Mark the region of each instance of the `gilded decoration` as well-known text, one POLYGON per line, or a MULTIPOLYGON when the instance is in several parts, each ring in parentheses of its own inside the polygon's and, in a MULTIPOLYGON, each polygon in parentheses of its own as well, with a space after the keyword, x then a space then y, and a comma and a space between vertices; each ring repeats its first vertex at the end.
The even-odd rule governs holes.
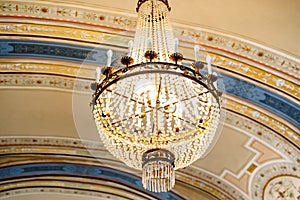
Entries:
POLYGON ((252 199, 280 200, 291 200, 289 199, 298 200, 299 193, 300 169, 299 164, 291 163, 279 162, 281 163, 274 163, 266 165, 260 168, 255 174, 251 182, 251 193, 252 199))
MULTIPOLYGON (((266 125, 268 127, 272 127, 272 129, 293 141, 296 146, 300 146, 300 135, 296 133, 298 128, 297 128, 291 125, 292 126, 287 126, 287 124, 285 121, 281 121, 276 118, 276 117, 262 109, 258 108, 257 108, 253 105, 230 98, 226 98, 226 109, 232 110, 237 112, 240 114, 250 118, 261 123, 262 124, 266 125)), ((249 128, 251 128, 250 125, 249 128)))
POLYGON ((222 68, 238 74, 258 81, 262 83, 270 86, 291 95, 291 96, 296 97, 299 101, 300 97, 300 90, 299 85, 296 84, 290 81, 289 80, 265 70, 236 60, 224 57, 224 56, 214 54, 210 54, 212 58, 214 66, 215 65, 219 67, 217 68, 222 68))
POLYGON ((152 194, 137 187, 136 179, 134 176, 115 170, 107 169, 105 168, 71 164, 36 164, 31 166, 35 170, 31 170, 29 166, 12 167, 11 170, 16 170, 23 169, 27 177, 25 178, 20 175, 20 179, 17 175, 14 179, 19 178, 18 182, 11 182, 5 183, 0 186, 0 191, 10 191, 8 192, 1 192, 0 197, 10 197, 8 196, 26 194, 22 192, 44 192, 83 195, 101 196, 120 197, 120 199, 168 199, 181 200, 182 198, 178 195, 172 192, 161 194, 152 194), (64 177, 52 175, 49 171, 60 174, 66 173, 64 177), (85 176, 91 174, 98 178, 91 179, 85 176), (111 178, 119 175, 118 181, 114 182, 111 178), (80 170, 86 170, 81 175, 80 170), (49 170, 47 176, 47 171, 45 174, 45 170, 49 170), (94 171, 98 168, 98 173, 94 171), (135 181, 132 183, 128 182, 130 181, 135 181), (45 175, 41 177, 38 175, 45 175), (21 190, 25 188, 28 190, 21 190), (42 187, 44 190, 40 191, 42 187), (74 175, 71 178, 70 175, 74 175), (52 188, 52 190, 48 189, 52 188))
POLYGON ((69 76, 75 78, 79 74, 81 78, 91 79, 92 76, 93 78, 94 73, 94 69, 91 69, 96 67, 97 66, 93 65, 89 68, 80 68, 80 64, 79 66, 72 66, 64 65, 60 63, 55 64, 41 63, 37 63, 21 62, 17 62, 13 61, 15 62, 1 62, 0 65, 0 73, 3 72, 20 72, 48 74, 53 74, 69 76))
MULTIPOLYGON (((101 199, 108 199, 121 200, 125 199, 123 197, 119 197, 119 195, 110 194, 98 192, 88 191, 90 190, 73 189, 69 188, 69 189, 62 188, 56 187, 58 188, 48 187, 50 188, 44 187, 40 187, 36 186, 36 187, 17 189, 11 190, 4 193, 0 193, 0 198, 4 198, 11 197, 24 194, 24 195, 29 194, 39 194, 43 193, 47 194, 52 193, 62 194, 71 195, 82 195, 86 196, 97 197, 101 199)), ((81 185, 80 182, 79 184, 78 182, 78 189, 81 185)), ((72 183, 74 187, 76 183, 72 183)), ((65 184, 67 185, 67 181, 65 184)), ((25 183, 24 186, 26 186, 25 183)))
POLYGON ((80 40, 83 40, 87 42, 101 42, 106 39, 105 38, 105 37, 109 37, 109 35, 98 31, 89 30, 85 30, 81 28, 62 27, 58 26, 44 25, 37 24, 9 23, 1 23, 0 26, 0 33, 5 34, 15 34, 22 35, 26 34, 42 36, 50 36, 58 38, 63 38, 61 39, 68 38, 80 40))
POLYGON ((264 195, 263 195, 266 200, 270 199, 271 200, 299 200, 300 198, 300 178, 295 177, 291 176, 282 176, 275 178, 269 182, 264 191, 264 195))
POLYGON ((249 60, 254 63, 259 64, 261 69, 266 68, 273 73, 277 73, 276 71, 284 72, 286 73, 297 82, 299 81, 299 74, 300 60, 292 56, 274 50, 270 51, 265 47, 261 45, 252 45, 250 41, 246 42, 239 38, 216 32, 205 29, 199 28, 195 30, 186 27, 183 25, 180 27, 174 27, 175 35, 181 35, 180 39, 188 43, 197 44, 201 44, 206 47, 205 50, 212 52, 221 52, 217 50, 221 50, 223 56, 228 57, 233 57, 232 52, 238 55, 239 59, 249 60))

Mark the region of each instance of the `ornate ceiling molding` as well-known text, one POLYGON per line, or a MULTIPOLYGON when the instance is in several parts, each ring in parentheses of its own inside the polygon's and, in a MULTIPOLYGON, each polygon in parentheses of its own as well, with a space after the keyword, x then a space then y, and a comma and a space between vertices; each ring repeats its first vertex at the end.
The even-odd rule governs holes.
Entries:
MULTIPOLYGON (((262 124, 248 118, 244 117, 238 117, 238 113, 232 113, 228 112, 226 116, 226 124, 231 127, 245 134, 250 136, 251 138, 247 144, 248 149, 257 153, 255 157, 247 164, 247 166, 237 174, 233 174, 232 172, 225 170, 222 175, 222 177, 230 182, 235 183, 239 186, 244 185, 242 181, 246 181, 247 185, 245 192, 249 195, 250 199, 261 199, 256 196, 254 197, 253 186, 255 183, 256 187, 255 191, 263 189, 261 184, 257 184, 256 177, 259 176, 261 169, 269 165, 268 172, 271 176, 272 173, 281 174, 279 173, 286 174, 287 172, 286 168, 272 168, 273 165, 277 165, 281 163, 289 163, 298 167, 300 163, 299 150, 298 146, 291 146, 288 142, 273 131, 262 124), (230 177, 226 176, 230 174, 230 177)), ((294 169, 289 171, 289 173, 293 173, 294 169)))
POLYGON ((280 198, 282 197, 287 199, 290 198, 295 198, 299 199, 300 197, 300 193, 299 189, 300 183, 300 178, 293 175, 281 175, 277 177, 275 177, 269 181, 268 181, 267 185, 265 185, 263 193, 263 199, 273 199, 280 198))
MULTIPOLYGON (((272 130, 293 143, 294 143, 295 146, 299 147, 300 143, 300 136, 297 130, 300 129, 296 127, 284 120, 283 121, 278 118, 279 117, 275 115, 260 107, 250 103, 241 101, 239 99, 231 97, 228 96, 226 101, 227 101, 226 107, 225 108, 232 111, 238 115, 236 116, 242 116, 246 117, 254 122, 260 123, 262 125, 272 130)), ((261 131, 256 133, 259 135, 263 135, 262 134, 267 131, 261 131)), ((251 129, 254 127, 248 126, 247 129, 251 129)), ((237 125, 240 123, 238 122, 235 124, 237 125)), ((270 142, 272 141, 267 141, 270 142)))
MULTIPOLYGON (((58 43, 39 41, 2 40, 1 56, 6 57, 15 58, 15 61, 11 63, 6 61, 0 65, 1 74, 2 80, 0 84, 5 87, 14 86, 25 86, 42 87, 46 84, 53 88, 60 89, 71 89, 72 85, 72 78, 75 78, 75 72, 78 79, 86 79, 85 87, 81 83, 74 86, 83 87, 79 89, 88 90, 89 86, 87 84, 88 80, 93 79, 94 73, 89 65, 94 64, 104 65, 106 60, 106 49, 58 43), (73 68, 72 63, 66 65, 71 67, 49 64, 44 64, 48 61, 42 59, 60 59, 64 61, 74 61, 83 62, 81 66, 82 70, 73 68), (41 79, 36 81, 29 80, 27 79, 34 74, 37 75, 55 75, 55 78, 46 82, 41 79), (24 62, 18 62, 18 57, 22 58, 27 57, 31 59, 36 58, 36 63, 24 64, 24 62), (11 75, 15 76, 21 74, 28 78, 17 78, 20 80, 7 80, 11 75), (61 81, 64 79, 69 79, 69 82, 61 81), (37 65, 38 62, 43 62, 39 65, 37 65)), ((299 128, 300 124, 299 95, 299 86, 287 80, 280 78, 251 66, 216 55, 213 55, 215 66, 222 68, 222 74, 226 92, 260 105, 285 118, 292 122, 299 128), (246 80, 239 80, 241 75, 248 77, 251 80, 260 80, 253 85, 248 79, 242 78, 246 80), (271 91, 266 90, 266 84, 271 88, 279 87, 281 92, 275 90, 271 91), (235 74, 231 72, 240 70, 239 75, 235 74), (242 71, 248 71, 245 73, 242 71)), ((114 61, 118 60, 123 52, 115 51, 114 61)))
MULTIPOLYGON (((34 178, 59 174, 67 177, 72 176, 104 178, 109 180, 120 181, 125 184, 135 188, 139 191, 143 191, 140 177, 135 176, 140 174, 140 172, 134 171, 117 161, 105 150, 105 151, 94 149, 92 150, 97 152, 98 157, 95 157, 95 152, 91 155, 89 150, 81 149, 84 145, 84 141, 78 140, 55 138, 24 138, 13 137, 9 138, 0 138, 5 143, 5 147, 1 147, 1 157, 5 156, 7 158, 1 162, 0 173, 0 179, 4 184, 0 185, 0 191, 4 191, 8 187, 13 187, 9 189, 17 189, 24 186, 18 184, 14 184, 14 182, 18 182, 19 179, 30 176, 34 176, 34 178), (10 182, 5 185, 5 180, 13 180, 10 182), (73 146, 79 146, 81 150, 79 150, 73 146), (45 159, 45 155, 47 155, 47 159, 45 159), (124 171, 117 171, 120 169, 124 171)), ((220 199, 227 196, 222 189, 222 188, 211 185, 202 180, 200 185, 194 185, 189 182, 186 182, 186 175, 180 172, 179 171, 178 179, 183 182, 196 188, 205 191, 210 192, 220 199)), ((177 199, 175 194, 167 193, 156 196, 165 199, 177 199)), ((89 144, 102 148, 102 144, 94 142, 86 142, 89 144)), ((51 186, 46 182, 48 184, 40 184, 37 186, 51 186)), ((224 198, 228 200, 232 198, 224 198)), ((53 180, 58 179, 54 177, 53 180)))
MULTIPOLYGON (((64 5, 55 5, 47 3, 33 2, 10 1, 2 3, 1 8, 2 22, 13 21, 14 17, 22 20, 27 19, 27 21, 40 21, 47 20, 47 24, 55 24, 57 27, 64 26, 69 23, 69 27, 75 26, 79 28, 88 29, 111 29, 111 32, 127 32, 131 37, 136 24, 135 16, 132 16, 120 13, 105 11, 100 9, 77 7, 73 6, 71 7, 64 5)), ((282 72, 288 74, 289 77, 299 81, 300 70, 299 69, 299 58, 270 48, 265 46, 230 34, 222 33, 198 27, 192 27, 180 24, 175 24, 175 31, 177 35, 182 36, 181 40, 191 43, 201 44, 204 47, 208 47, 209 51, 216 52, 228 55, 242 57, 247 60, 248 59, 261 65, 262 68, 266 68, 275 73, 282 72)), ((14 28, 8 28, 2 25, 2 30, 14 30, 14 28)), ((90 34, 83 33, 83 37, 86 37, 89 41, 90 34)))
MULTIPOLYGON (((232 178, 226 178, 226 171, 220 176, 215 175, 193 166, 185 169, 179 170, 177 178, 179 180, 208 192, 217 196, 221 199, 226 199, 229 194, 228 199, 252 199, 247 197, 252 193, 241 194, 241 185, 235 185, 234 181, 234 177, 238 178, 247 173, 249 177, 247 180, 249 187, 249 191, 251 191, 251 184, 261 168, 267 164, 282 163, 284 158, 285 162, 292 163, 299 166, 300 160, 297 148, 291 144, 274 132, 266 127, 246 117, 242 117, 235 113, 228 112, 226 116, 226 125, 238 130, 251 137, 249 145, 256 141, 269 145, 273 151, 284 156, 274 160, 258 161, 265 152, 257 152, 252 162, 237 174, 231 174, 232 178)), ((111 166, 115 166, 118 168, 127 169, 129 173, 136 173, 125 167, 113 158, 103 147, 101 143, 90 141, 82 141, 78 139, 47 138, 29 137, 23 138, 21 137, 1 137, 1 142, 2 146, 0 150, 2 156, 7 155, 20 155, 17 157, 2 160, 1 168, 16 165, 23 165, 35 163, 58 163, 62 158, 65 163, 70 163, 94 165, 111 166), (48 154, 46 161, 44 156, 27 159, 24 155, 34 155, 39 153, 48 154), (59 159, 54 155, 65 155, 59 159), (51 157, 52 154, 57 158, 51 157), (67 158, 71 158, 70 162, 67 158), (95 156, 98 159, 94 160, 95 156)), ((256 150, 249 146, 249 150, 256 152, 256 150)))
MULTIPOLYGON (((154 194, 146 191, 140 188, 140 181, 135 177, 114 169, 110 169, 101 167, 89 166, 75 164, 52 163, 38 164, 17 166, 6 168, 9 170, 14 172, 16 174, 10 174, 7 170, 5 171, 13 177, 5 177, 0 186, 0 197, 6 197, 23 194, 20 192, 45 192, 47 191, 53 193, 69 193, 71 192, 78 195, 79 190, 82 195, 93 196, 107 196, 116 197, 119 199, 171 199, 178 200, 183 198, 171 192, 160 194, 154 194), (55 188, 52 191, 48 188, 55 188), (24 188, 28 190, 19 190, 24 188), (57 189, 63 189, 61 191, 57 189)), ((0 169, 2 173, 5 169, 0 169)))
MULTIPOLYGON (((278 115, 275 115, 270 112, 268 107, 264 109, 261 108, 265 105, 258 102, 254 102, 261 106, 259 106, 252 104, 248 101, 242 101, 243 96, 240 97, 240 99, 235 97, 240 95, 240 91, 231 87, 230 94, 235 95, 227 98, 225 108, 233 111, 247 117, 264 125, 276 131, 285 138, 286 138, 296 146, 299 146, 300 136, 298 133, 299 127, 292 124, 285 120, 283 115, 282 119, 278 118, 278 115)), ((91 94, 92 92, 90 89, 91 80, 79 79, 75 80, 71 77, 42 75, 24 74, 2 74, 0 77, 0 85, 2 89, 8 88, 33 89, 46 89, 63 91, 70 92, 82 92, 87 94, 91 94)), ((260 90, 256 89, 252 91, 256 94, 254 95, 259 95, 260 90)), ((242 88, 243 82, 238 82, 238 84, 233 84, 242 88)), ((235 81, 235 79, 227 79, 226 82, 230 81, 235 81)), ((249 95, 251 91, 247 89, 249 95)), ((295 113, 294 108, 291 112, 295 113)), ((267 104, 270 106, 273 104, 267 104)))
MULTIPOLYGON (((69 75, 71 70, 75 76, 77 72, 85 67, 92 69, 89 74, 89 78, 93 78, 94 70, 96 64, 105 65, 106 59, 106 48, 101 48, 87 47, 83 46, 60 43, 40 41, 1 40, 1 57, 7 58, 1 62, 0 68, 1 72, 18 71, 26 72, 45 71, 45 73, 56 73, 69 75), (55 62, 64 61, 65 72, 59 64, 49 64, 49 61, 44 59, 56 59, 50 62, 57 61, 55 62), (66 61, 82 62, 82 64, 66 63, 66 61), (27 63, 23 61, 24 58, 31 59, 31 63, 27 63), (6 60, 10 57, 10 61, 6 60), (76 67, 78 71, 74 71, 76 67), (55 68, 56 65, 58 69, 55 68)), ((299 85, 289 80, 245 63, 215 54, 211 54, 214 66, 223 73, 231 74, 235 73, 238 78, 245 79, 244 77, 256 81, 263 85, 268 86, 275 92, 281 91, 287 98, 297 102, 300 98, 299 85)), ((123 53, 120 51, 114 51, 113 62, 119 66, 118 59, 123 53)), ((203 62, 205 59, 205 55, 204 53, 199 57, 203 62)))
MULTIPOLYGON (((76 196, 87 196, 94 197, 102 199, 125 200, 125 197, 121 197, 118 195, 110 194, 98 191, 98 192, 91 191, 79 189, 74 189, 68 188, 68 189, 56 186, 46 187, 47 186, 37 187, 39 186, 32 187, 32 184, 28 183, 22 183, 22 185, 26 188, 20 188, 12 189, 8 191, 0 193, 0 198, 14 197, 14 196, 18 197, 22 197, 22 195, 35 194, 46 194, 44 195, 51 194, 62 194, 76 196)), ((62 181, 58 183, 58 181, 55 182, 59 184, 60 185, 67 185, 62 182, 62 181)), ((76 185, 75 187, 81 188, 79 187, 83 185, 79 183, 77 187, 76 185)), ((73 182, 73 186, 77 184, 73 182)), ((139 198, 141 198, 140 195, 139 198)))
MULTIPOLYGON (((213 64, 221 75, 226 87, 226 106, 227 112, 225 125, 248 135, 250 139, 245 147, 257 155, 238 173, 233 173, 225 169, 221 175, 216 175, 194 167, 180 170, 177 177, 178 180, 209 193, 220 199, 252 199, 263 198, 266 187, 280 174, 291 175, 299 174, 300 118, 299 102, 300 98, 300 61, 299 57, 279 51, 241 37, 208 29, 175 23, 175 33, 180 39, 181 49, 188 58, 193 57, 193 44, 200 45, 202 54, 199 59, 205 61, 205 54, 209 53, 213 59, 213 64), (254 144, 263 144, 280 157, 275 156, 270 160, 258 160, 264 153, 254 148, 254 144)), ((112 48, 114 52, 113 62, 118 65, 117 60, 125 51, 127 43, 133 36, 136 23, 135 16, 105 10, 63 5, 56 5, 45 2, 4 1, 0 3, 0 89, 32 89, 55 90, 71 92, 90 93, 90 84, 94 77, 94 70, 97 65, 105 65, 107 48, 112 48)), ((13 138, 0 138, 1 143, 0 154, 13 153, 23 155, 27 153, 47 153, 53 155, 62 153, 73 157, 75 164, 87 162, 93 166, 92 158, 89 151, 93 151, 93 156, 99 156, 99 161, 103 163, 113 163, 117 166, 121 166, 102 148, 102 144, 89 141, 81 141, 73 139, 43 138, 13 138), (60 147, 67 148, 61 152, 60 147), (86 158, 75 158, 77 156, 86 158), (87 146, 90 150, 86 151, 87 146)), ((19 165, 30 164, 23 159, 16 159, 13 163, 9 162, 1 163, 0 169, 14 164, 19 165)), ((29 190, 24 189, 17 189, 9 192, 10 196, 29 190)), ((59 159, 49 158, 44 163, 59 162, 59 159)), ((29 162, 41 163, 41 159, 37 157, 29 162)), ((133 173, 129 169, 122 167, 126 173, 133 173)), ((36 187, 30 191, 38 191, 42 188, 36 187)), ((71 189, 63 192, 79 192, 71 189)), ((100 195, 99 191, 90 195, 100 195)), ((64 191, 61 188, 52 191, 64 191)), ((45 192, 51 189, 45 188, 45 192)), ((187 63, 192 62, 189 58, 187 63)))
MULTIPOLYGON (((300 176, 299 177, 300 172, 300 169, 299 164, 291 163, 286 163, 288 162, 284 163, 274 163, 266 165, 260 168, 256 173, 252 181, 251 188, 252 194, 251 192, 251 197, 254 199, 265 199, 265 190, 272 180, 279 177, 284 177, 289 176, 293 177, 297 179, 299 184, 300 176)), ((293 188, 289 187, 291 188, 277 188, 276 194, 277 192, 280 197, 280 198, 285 199, 289 195, 285 193, 288 192, 287 189, 290 190, 293 188)), ((271 196, 273 192, 272 192, 267 195, 271 196)), ((297 189, 300 185, 295 185, 297 189)), ((297 198, 296 196, 293 198, 297 198)))
MULTIPOLYGON (((0 40, 2 48, 0 51, 1 55, 5 60, 1 59, 0 72, 7 72, 20 71, 24 72, 29 71, 36 71, 40 70, 46 73, 56 73, 69 75, 71 70, 73 71, 73 75, 78 74, 79 69, 85 70, 84 68, 94 69, 88 74, 91 79, 94 75, 94 71, 95 65, 105 65, 106 61, 106 53, 107 49, 102 47, 86 46, 63 43, 42 41, 30 40, 0 40), (57 70, 53 64, 47 64, 50 62, 64 62, 63 66, 65 67, 70 66, 63 71, 60 64, 55 64, 59 67, 57 70), (31 63, 27 63, 23 60, 24 58, 31 59, 31 63), (74 62, 82 63, 81 65, 72 63, 74 62), (39 62, 40 67, 36 66, 39 62), (10 61, 6 59, 10 57, 10 61), (74 68, 76 65, 77 71, 74 68)), ((277 75, 248 64, 216 54, 211 54, 214 66, 223 73, 229 74, 248 81, 256 82, 270 89, 274 92, 284 96, 289 99, 297 103, 300 98, 300 88, 298 84, 277 75)), ((119 49, 114 51, 113 64, 120 66, 119 59, 124 53, 119 49)), ((205 61, 205 54, 203 53, 200 57, 201 60, 205 61)), ((186 62, 190 62, 188 59, 186 62)))

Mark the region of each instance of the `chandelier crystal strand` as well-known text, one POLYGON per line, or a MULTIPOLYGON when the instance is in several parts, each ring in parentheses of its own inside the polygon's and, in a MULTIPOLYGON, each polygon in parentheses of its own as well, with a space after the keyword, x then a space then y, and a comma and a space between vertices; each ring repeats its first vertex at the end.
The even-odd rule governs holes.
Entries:
POLYGON ((134 42, 132 57, 135 63, 147 62, 143 54, 148 50, 147 39, 152 37, 152 50, 159 53, 158 61, 165 62, 171 62, 169 57, 174 51, 174 38, 172 28, 170 23, 168 19, 168 15, 169 11, 165 3, 160 0, 147 0, 140 5, 138 12, 138 20, 134 42))
POLYGON ((166 192, 172 189, 175 183, 175 170, 186 167, 206 154, 216 139, 216 131, 220 121, 221 107, 221 99, 216 87, 216 78, 214 74, 204 76, 200 72, 204 65, 198 60, 191 68, 178 64, 184 57, 178 52, 174 53, 174 38, 168 16, 170 10, 167 0, 138 0, 138 20, 136 33, 130 53, 120 61, 126 66, 110 73, 104 73, 105 77, 101 79, 97 78, 96 89, 93 99, 93 113, 100 137, 108 151, 128 166, 142 171, 142 184, 145 189, 155 192, 166 192))
POLYGON ((143 168, 142 181, 143 187, 151 191, 156 192, 165 192, 170 190, 175 185, 174 156, 172 153, 166 150, 160 149, 154 149, 144 153, 143 158, 143 168))

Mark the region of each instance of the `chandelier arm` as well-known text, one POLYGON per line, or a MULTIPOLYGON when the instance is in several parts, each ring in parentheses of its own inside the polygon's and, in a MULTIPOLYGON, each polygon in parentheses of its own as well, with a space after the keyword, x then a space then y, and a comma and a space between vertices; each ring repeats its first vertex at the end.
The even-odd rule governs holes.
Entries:
POLYGON ((107 89, 106 91, 111 92, 112 94, 115 94, 122 97, 126 98, 130 100, 138 103, 148 107, 151 108, 153 107, 150 107, 144 104, 146 103, 139 101, 138 100, 131 97, 126 96, 122 94, 120 94, 116 92, 113 93, 112 92, 112 91, 107 89))
MULTIPOLYGON (((138 100, 131 97, 126 96, 122 94, 120 94, 116 92, 115 92, 111 94, 115 94, 117 95, 128 99, 132 101, 136 102, 145 106, 151 109, 152 110, 156 107, 152 107, 148 105, 141 101, 138 101, 138 100)), ((172 104, 178 103, 178 101, 177 102, 170 103, 160 107, 158 109, 162 108, 166 106, 168 106, 172 104)), ((187 99, 187 98, 182 100, 178 100, 180 101, 185 101, 195 97, 197 96, 193 96, 193 97, 187 99)), ((111 92, 113 91, 106 89, 106 91, 111 92)), ((144 111, 147 113, 150 111, 144 111)))
POLYGON ((157 108, 158 109, 165 108, 163 107, 169 106, 173 104, 174 105, 180 102, 186 101, 194 98, 198 96, 193 96, 188 98, 183 99, 170 103, 163 105, 157 108))
POLYGON ((102 92, 110 86, 115 83, 122 79, 134 76, 141 74, 150 73, 162 73, 179 75, 183 76, 192 80, 200 84, 206 88, 208 90, 209 90, 216 100, 220 107, 220 100, 217 93, 212 91, 215 91, 215 88, 212 86, 210 86, 214 88, 212 89, 209 87, 203 82, 194 77, 186 75, 187 74, 172 71, 164 70, 148 70, 150 71, 134 72, 129 74, 125 74, 121 77, 119 77, 113 80, 106 85, 101 88, 96 89, 95 100, 98 99, 102 92))
MULTIPOLYGON (((138 116, 140 114, 142 113, 139 113, 139 114, 135 114, 128 117, 122 119, 115 122, 110 123, 113 125, 120 122, 131 119, 134 117, 138 116)), ((154 108, 153 108, 150 110, 142 112, 143 113, 148 113, 154 110, 154 108)))
MULTIPOLYGON (((180 117, 173 114, 171 114, 172 117, 177 118, 180 120, 190 124, 194 126, 196 125, 196 124, 190 121, 180 117)), ((168 114, 170 113, 161 110, 157 110, 160 111, 161 113, 168 114)))
MULTIPOLYGON (((115 71, 104 79, 103 82, 111 78, 109 77, 117 76, 121 73, 125 73, 129 70, 139 67, 143 67, 149 65, 147 64, 160 65, 164 65, 168 66, 168 68, 172 66, 180 69, 181 70, 186 70, 190 72, 195 76, 199 76, 202 80, 203 79, 207 80, 207 78, 200 73, 186 66, 174 63, 164 62, 147 62, 143 63, 140 63, 128 66, 125 67, 115 71)), ((203 62, 202 62, 203 64, 205 63, 203 62)))

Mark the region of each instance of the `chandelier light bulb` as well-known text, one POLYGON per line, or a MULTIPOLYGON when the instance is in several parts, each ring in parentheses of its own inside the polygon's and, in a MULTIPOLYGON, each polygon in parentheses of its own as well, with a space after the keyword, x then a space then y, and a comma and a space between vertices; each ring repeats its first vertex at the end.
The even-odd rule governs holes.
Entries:
POLYGON ((174 39, 175 49, 176 54, 178 51, 178 47, 179 43, 178 38, 176 38, 174 39))
MULTIPOLYGON (((218 90, 217 82, 218 81, 214 81, 213 84, 216 90, 217 88, 218 90)), ((218 77, 218 74, 215 72, 211 73, 216 77, 218 77)))
MULTIPOLYGON (((142 170, 142 184, 145 189, 155 192, 168 192, 175 186, 175 170, 186 167, 207 154, 217 137, 216 131, 220 122, 221 110, 221 93, 217 91, 217 75, 212 73, 210 55, 206 58, 209 75, 204 75, 200 72, 204 65, 199 59, 199 47, 195 45, 195 63, 191 66, 183 65, 184 61, 183 55, 178 52, 178 39, 174 38, 172 28, 168 18, 170 8, 167 0, 139 0, 137 8, 138 14, 136 33, 133 41, 128 42, 128 54, 120 59, 124 67, 114 68, 107 67, 103 69, 104 78, 100 79, 100 71, 97 67, 96 84, 92 84, 96 87, 93 97, 93 114, 100 137, 108 151, 131 168, 142 170)), ((112 53, 110 50, 107 54, 107 66, 111 66, 112 53)))
POLYGON ((148 49, 151 50, 152 50, 152 44, 153 46, 152 42, 152 38, 150 37, 149 36, 147 42, 148 40, 148 49))
POLYGON ((133 42, 131 39, 128 43, 128 54, 126 55, 131 56, 133 44, 133 42))
POLYGON ((97 66, 96 71, 96 82, 100 82, 101 71, 99 66, 98 68, 97 66))
POLYGON ((212 70, 211 63, 212 59, 211 56, 207 55, 206 58, 207 66, 208 70, 208 74, 212 74, 212 70))

